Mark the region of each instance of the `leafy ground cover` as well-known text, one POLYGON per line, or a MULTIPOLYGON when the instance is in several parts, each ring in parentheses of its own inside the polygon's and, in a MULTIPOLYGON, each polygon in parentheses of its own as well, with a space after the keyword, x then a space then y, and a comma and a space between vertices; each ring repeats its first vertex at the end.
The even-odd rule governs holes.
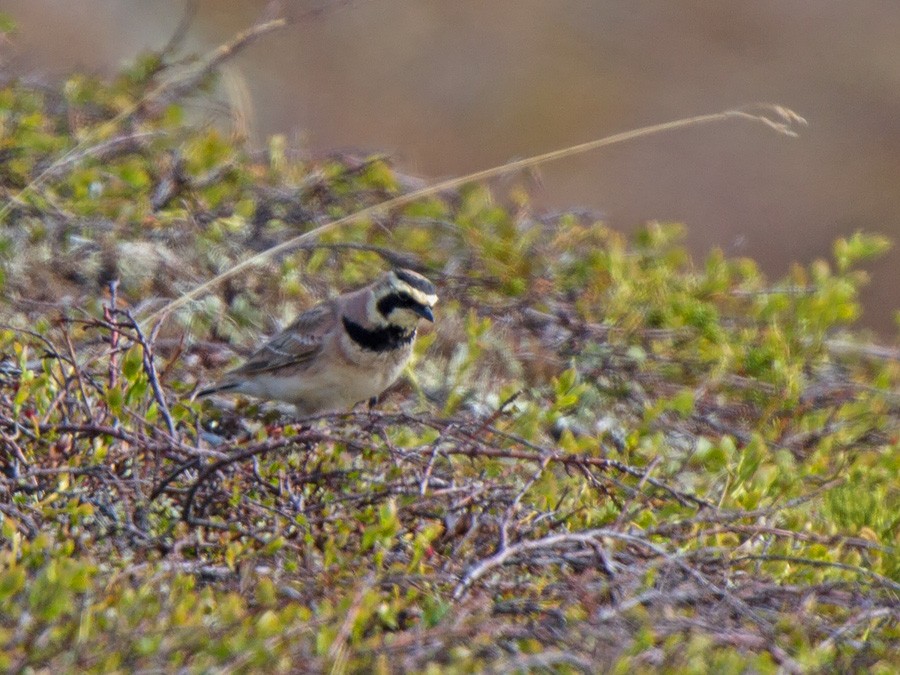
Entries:
POLYGON ((264 259, 160 320, 146 318, 182 293, 255 254, 309 229, 419 187, 382 157, 303 156, 278 137, 256 153, 224 126, 184 120, 213 76, 204 65, 174 78, 164 56, 155 53, 109 82, 74 74, 60 89, 7 79, 0 90, 0 242, 3 276, 0 342, 0 667, 6 670, 330 670, 334 672, 639 671, 737 672, 892 671, 897 667, 900 497, 900 362, 896 348, 873 346, 853 331, 865 261, 888 247, 881 237, 859 234, 835 242, 833 259, 795 266, 783 280, 766 280, 752 260, 728 258, 715 250, 698 263, 683 248, 678 224, 652 224, 632 238, 611 230, 590 213, 536 214, 517 184, 464 186, 343 227, 264 259), (419 338, 414 366, 376 408, 297 422, 273 405, 192 399, 195 389, 313 301, 360 284, 397 263, 420 270, 438 283, 441 299, 435 328, 419 338))

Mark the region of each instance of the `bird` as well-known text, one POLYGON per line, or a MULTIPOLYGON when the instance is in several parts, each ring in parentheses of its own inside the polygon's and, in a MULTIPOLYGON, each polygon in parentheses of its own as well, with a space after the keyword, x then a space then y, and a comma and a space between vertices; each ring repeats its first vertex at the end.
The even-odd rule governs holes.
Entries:
POLYGON ((299 416, 304 417, 326 412, 346 411, 361 401, 372 401, 398 379, 411 357, 418 326, 423 319, 434 323, 433 308, 438 299, 435 287, 427 278, 412 270, 397 267, 366 286, 321 303, 303 312, 288 326, 252 354, 244 364, 226 373, 219 382, 197 393, 198 397, 218 393, 238 393, 261 399, 283 401, 294 405, 299 416))

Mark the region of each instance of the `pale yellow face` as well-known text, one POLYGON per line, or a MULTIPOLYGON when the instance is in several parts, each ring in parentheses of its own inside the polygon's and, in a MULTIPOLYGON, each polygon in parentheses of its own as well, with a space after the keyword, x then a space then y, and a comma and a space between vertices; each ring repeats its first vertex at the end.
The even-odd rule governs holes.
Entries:
POLYGON ((422 319, 433 321, 431 310, 438 300, 434 287, 425 277, 409 270, 400 269, 390 272, 373 289, 373 293, 369 306, 369 317, 374 325, 392 325, 411 330, 415 328, 422 319))

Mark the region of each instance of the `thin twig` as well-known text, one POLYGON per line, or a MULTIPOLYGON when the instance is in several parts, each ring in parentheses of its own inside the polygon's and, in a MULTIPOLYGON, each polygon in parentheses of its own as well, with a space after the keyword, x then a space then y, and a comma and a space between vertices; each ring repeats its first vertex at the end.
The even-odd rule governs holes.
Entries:
POLYGON ((138 342, 142 349, 142 356, 143 368, 154 394, 154 398, 158 405, 171 437, 177 440, 178 434, 157 375, 151 342, 146 339, 138 323, 127 309, 123 312, 136 332, 138 342))

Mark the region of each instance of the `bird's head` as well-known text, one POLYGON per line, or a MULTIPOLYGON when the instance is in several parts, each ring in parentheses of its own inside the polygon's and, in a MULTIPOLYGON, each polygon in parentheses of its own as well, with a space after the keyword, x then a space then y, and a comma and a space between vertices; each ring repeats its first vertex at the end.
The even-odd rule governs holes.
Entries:
POLYGON ((383 326, 394 326, 408 330, 414 329, 421 318, 434 322, 432 309, 438 299, 434 285, 425 277, 411 270, 399 268, 389 272, 373 286, 369 307, 369 319, 373 324, 383 326))

